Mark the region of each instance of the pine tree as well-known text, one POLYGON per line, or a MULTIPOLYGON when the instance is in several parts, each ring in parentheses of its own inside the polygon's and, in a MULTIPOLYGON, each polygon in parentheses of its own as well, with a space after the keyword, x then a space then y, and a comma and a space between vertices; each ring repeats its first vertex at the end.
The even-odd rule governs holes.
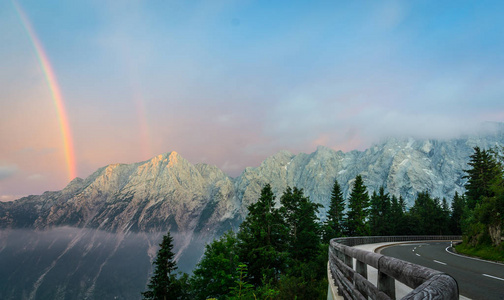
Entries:
POLYGON ((281 211, 285 222, 290 230, 288 247, 291 258, 297 261, 301 261, 306 262, 314 259, 319 254, 320 234, 320 228, 317 216, 318 210, 321 205, 313 202, 307 197, 303 196, 303 190, 295 187, 292 190, 289 186, 280 199, 282 206, 281 211))
POLYGON ((371 235, 375 236, 379 235, 380 229, 380 221, 381 223, 380 216, 380 200, 376 191, 373 191, 373 192, 370 198, 369 220, 370 234, 371 235))
POLYGON ((434 224, 432 220, 433 214, 435 210, 435 204, 433 199, 429 195, 428 191, 418 193, 413 206, 410 210, 411 219, 413 220, 414 224, 414 233, 419 235, 430 234, 435 234, 434 224))
POLYGON ((340 186, 336 180, 335 180, 332 191, 329 209, 326 216, 326 220, 324 224, 324 229, 323 238, 324 242, 328 242, 330 239, 339 237, 343 236, 344 230, 343 223, 344 217, 345 201, 340 186))
MULTIPOLYGON (((396 196, 392 196, 391 201, 391 211, 390 216, 391 222, 391 234, 394 235, 404 235, 405 229, 405 212, 403 207, 399 200, 398 200, 396 196)), ((403 205, 404 204, 404 200, 402 200, 403 205)))
POLYGON ((403 212, 403 217, 401 221, 402 221, 398 227, 399 235, 413 235, 418 234, 419 231, 417 227, 417 223, 415 220, 414 216, 412 214, 411 207, 408 211, 407 207, 406 202, 402 196, 400 196, 399 199, 399 205, 401 208, 403 212))
POLYGON ((370 235, 381 236, 390 235, 392 231, 391 212, 391 204, 389 195, 385 191, 384 187, 381 186, 378 194, 374 191, 371 198, 370 205, 371 206, 370 211, 369 221, 370 227, 370 235))
POLYGON ((438 212, 439 213, 435 216, 438 217, 434 220, 438 225, 438 232, 437 234, 441 235, 446 234, 450 234, 449 222, 450 214, 449 206, 445 197, 444 196, 440 203, 438 198, 435 199, 436 204, 436 208, 438 212))
POLYGON ((495 178, 499 176, 499 168, 494 158, 489 151, 482 150, 478 147, 473 148, 475 152, 470 157, 471 161, 467 164, 471 166, 471 168, 467 170, 463 170, 468 174, 462 178, 467 178, 468 180, 465 186, 466 188, 466 197, 468 208, 472 210, 476 207, 477 204, 481 202, 484 197, 490 198, 494 196, 494 193, 491 188, 495 178))
POLYGON ((348 209, 345 222, 347 227, 347 232, 348 236, 361 236, 368 235, 369 233, 367 225, 367 221, 369 206, 369 197, 362 179, 361 175, 357 175, 353 188, 351 192, 349 200, 348 209))
POLYGON ((449 212, 447 208, 448 206, 445 199, 444 206, 438 198, 432 199, 428 191, 418 193, 414 204, 409 213, 412 228, 414 228, 413 234, 426 235, 432 234, 433 235, 440 235, 448 233, 448 222, 449 212))
POLYGON ((488 152, 490 156, 487 176, 490 183, 489 188, 489 193, 481 198, 480 206, 477 206, 475 210, 475 215, 479 221, 485 226, 492 243, 496 247, 502 244, 502 229, 504 225, 504 156, 501 154, 504 152, 504 148, 500 148, 496 147, 488 152))
POLYGON ((467 215, 463 223, 465 239, 469 244, 473 245, 482 244, 489 240, 496 246, 501 244, 501 234, 504 223, 504 170, 502 153, 504 149, 497 147, 488 151, 475 147, 475 151, 470 157, 470 169, 464 170, 467 174, 464 178, 468 179, 466 186, 466 191, 467 215))
POLYGON ((142 293, 143 299, 162 300, 174 300, 183 298, 183 292, 173 272, 177 269, 176 262, 174 261, 173 244, 173 239, 168 231, 166 235, 164 235, 154 263, 156 267, 153 275, 150 279, 147 291, 142 293))
POLYGON ((404 214, 405 211, 406 213, 406 204, 404 199, 401 195, 399 198, 399 205, 401 208, 404 214))
POLYGON ((452 233, 453 234, 457 235, 461 235, 462 234, 462 230, 461 223, 465 205, 465 200, 464 196, 459 196, 458 192, 455 192, 454 198, 453 198, 451 206, 450 223, 450 229, 452 233))
POLYGON ((244 221, 240 226, 240 230, 238 234, 238 244, 240 261, 248 266, 248 277, 251 284, 259 286, 264 277, 268 282, 271 280, 276 281, 281 273, 285 270, 287 240, 288 230, 279 211, 275 206, 275 196, 269 183, 261 190, 261 195, 258 202, 252 204, 248 207, 249 213, 244 221))

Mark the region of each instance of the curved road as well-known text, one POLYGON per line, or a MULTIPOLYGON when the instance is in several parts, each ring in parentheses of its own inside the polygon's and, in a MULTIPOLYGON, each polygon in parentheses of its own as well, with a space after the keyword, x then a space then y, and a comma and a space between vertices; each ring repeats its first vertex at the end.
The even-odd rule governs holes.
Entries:
POLYGON ((449 252, 450 242, 423 242, 419 243, 396 245, 384 248, 379 252, 382 254, 425 266, 449 274, 457 280, 460 294, 466 297, 474 299, 504 299, 504 265, 465 257, 449 252))

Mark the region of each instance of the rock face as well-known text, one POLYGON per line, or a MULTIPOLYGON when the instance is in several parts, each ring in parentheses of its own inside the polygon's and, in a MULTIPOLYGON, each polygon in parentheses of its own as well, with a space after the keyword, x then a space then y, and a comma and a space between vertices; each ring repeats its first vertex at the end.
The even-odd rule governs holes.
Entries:
MULTIPOLYGON (((74 295, 85 295, 89 299, 116 297, 94 289, 111 279, 100 273, 104 266, 118 260, 117 255, 128 256, 128 252, 120 252, 138 242, 128 242, 128 238, 140 234, 149 234, 149 238, 134 238, 145 242, 145 246, 135 245, 137 253, 144 253, 144 263, 136 269, 144 270, 142 274, 131 273, 132 278, 142 278, 137 286, 146 285, 149 265, 145 257, 153 258, 156 252, 156 239, 169 229, 175 237, 175 249, 180 270, 188 272, 192 269, 203 252, 205 244, 229 229, 236 229, 247 213, 247 206, 257 200, 264 185, 269 182, 278 198, 288 186, 302 188, 307 196, 324 206, 320 212, 320 218, 325 215, 333 183, 337 179, 347 199, 356 175, 361 174, 370 193, 383 185, 391 195, 403 196, 410 206, 418 192, 427 190, 435 197, 451 199, 456 191, 460 193, 464 191, 464 170, 475 146, 487 149, 496 145, 504 145, 504 125, 500 124, 498 129, 490 134, 447 140, 389 139, 364 151, 343 152, 321 147, 311 154, 302 153, 295 155, 287 151, 282 151, 266 159, 259 167, 247 168, 236 178, 231 178, 216 167, 204 164, 192 165, 175 152, 159 155, 147 161, 133 164, 114 164, 101 168, 85 179, 76 178, 61 191, 47 192, 38 196, 29 196, 10 203, 0 203, 0 244, 0 262, 10 260, 5 249, 11 249, 13 255, 21 255, 7 246, 17 235, 8 232, 22 228, 47 232, 47 236, 54 236, 50 231, 63 226, 90 230, 69 239, 52 264, 40 267, 40 274, 35 274, 34 281, 14 290, 9 287, 17 281, 13 279, 6 288, 11 292, 0 292, 1 299, 16 299, 28 293, 31 298, 37 298, 40 292, 52 290, 50 284, 44 288, 44 278, 51 278, 48 272, 56 268, 73 249, 81 248, 86 251, 75 251, 73 259, 80 260, 95 255, 103 258, 100 266, 86 272, 93 275, 91 280, 78 277, 70 283, 59 288, 58 293, 66 296, 60 299, 71 299, 72 289, 80 291, 74 295), (115 236, 107 238, 114 241, 107 250, 96 241, 111 234, 115 236)), ((37 235, 31 235, 31 245, 37 255, 52 247, 52 242, 38 246, 37 235)), ((44 295, 55 300, 57 295, 44 295)), ((26 252, 27 257, 25 261, 34 254, 26 252)))
POLYGON ((411 207, 418 192, 428 190, 433 197, 452 199, 455 192, 464 193, 464 169, 468 168, 467 163, 475 145, 485 149, 504 144, 504 130, 501 126, 496 132, 482 136, 473 136, 448 140, 389 139, 362 152, 356 151, 345 153, 320 146, 316 151, 310 154, 301 153, 296 156, 284 150, 268 158, 257 168, 248 168, 235 180, 236 194, 242 203, 240 213, 243 217, 247 212, 246 206, 256 200, 262 186, 266 183, 271 183, 273 190, 277 196, 281 195, 287 186, 303 188, 306 194, 314 201, 320 203, 324 206, 320 213, 320 217, 324 216, 329 203, 331 190, 335 179, 339 182, 345 198, 348 198, 355 177, 360 173, 369 192, 376 191, 383 185, 389 194, 404 197, 406 201, 411 207))

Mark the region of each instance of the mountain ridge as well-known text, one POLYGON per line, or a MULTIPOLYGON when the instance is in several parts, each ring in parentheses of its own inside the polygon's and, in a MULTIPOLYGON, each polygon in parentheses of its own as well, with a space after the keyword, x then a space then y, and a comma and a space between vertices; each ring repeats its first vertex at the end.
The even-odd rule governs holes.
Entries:
POLYGON ((474 146, 485 148, 504 144, 504 124, 499 124, 495 132, 484 135, 476 135, 444 140, 404 138, 389 138, 362 151, 354 150, 348 152, 336 151, 324 146, 318 146, 314 152, 294 154, 284 149, 267 158, 257 167, 248 167, 237 177, 231 177, 214 165, 200 163, 193 165, 175 151, 163 153, 145 161, 129 164, 114 163, 100 168, 84 179, 76 178, 60 191, 49 191, 42 194, 24 197, 13 202, 0 204, 0 228, 13 227, 30 227, 41 229, 64 225, 95 228, 114 231, 192 230, 206 228, 211 231, 222 231, 217 224, 227 220, 234 229, 246 215, 248 205, 257 200, 260 190, 265 183, 270 183, 276 195, 280 196, 288 185, 303 188, 306 194, 314 201, 323 205, 320 216, 324 215, 334 179, 340 183, 344 196, 348 197, 354 177, 360 173, 370 193, 383 185, 390 194, 404 197, 410 206, 417 192, 427 190, 435 197, 447 197, 449 201, 455 192, 464 193, 463 171, 474 146))

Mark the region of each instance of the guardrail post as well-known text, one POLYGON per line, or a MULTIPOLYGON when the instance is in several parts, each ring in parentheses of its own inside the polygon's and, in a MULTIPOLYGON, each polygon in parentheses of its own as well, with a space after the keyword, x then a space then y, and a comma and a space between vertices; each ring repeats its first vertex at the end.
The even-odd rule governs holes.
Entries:
POLYGON ((394 278, 389 276, 382 272, 378 271, 378 289, 386 294, 392 299, 396 299, 395 290, 395 280, 394 278))
MULTIPOLYGON (((367 264, 363 262, 356 259, 356 272, 366 279, 366 280, 368 279, 367 272, 367 264)), ((367 291, 361 286, 357 286, 358 291, 367 299, 368 297, 367 291)))
POLYGON ((367 264, 358 260, 356 260, 356 271, 366 279, 368 279, 367 274, 367 264))
POLYGON ((353 258, 350 256, 346 254, 344 254, 345 260, 345 264, 351 268, 353 269, 353 258))

